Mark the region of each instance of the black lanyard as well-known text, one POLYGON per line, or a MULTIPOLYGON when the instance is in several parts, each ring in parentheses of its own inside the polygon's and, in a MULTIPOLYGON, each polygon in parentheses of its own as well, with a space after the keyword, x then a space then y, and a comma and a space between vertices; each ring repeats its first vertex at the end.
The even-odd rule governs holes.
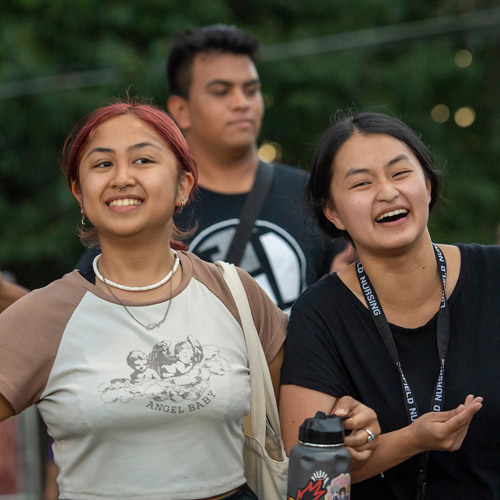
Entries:
MULTIPOLYGON (((401 383, 408 420, 410 424, 419 417, 419 412, 416 400, 403 372, 392 333, 384 313, 374 290, 359 260, 356 264, 357 276, 367 304, 377 328, 388 351, 400 374, 401 383)), ((445 292, 447 272, 446 262, 443 254, 439 247, 433 243, 433 247, 439 272, 441 277, 443 289, 441 304, 438 312, 437 329, 437 340, 440 363, 440 370, 431 401, 431 411, 443 411, 445 390, 444 383, 444 370, 450 334, 449 313, 445 292)), ((426 453, 422 460, 417 483, 417 499, 423 499, 425 495, 426 479, 425 473, 428 454, 426 453)))

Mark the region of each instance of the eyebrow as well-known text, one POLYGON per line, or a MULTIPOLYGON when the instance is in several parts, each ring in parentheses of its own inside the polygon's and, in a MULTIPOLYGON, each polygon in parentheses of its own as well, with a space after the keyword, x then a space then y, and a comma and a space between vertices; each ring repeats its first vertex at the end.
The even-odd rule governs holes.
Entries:
MULTIPOLYGON (((216 79, 208 82, 206 85, 207 88, 217 85, 232 86, 236 85, 235 84, 235 83, 231 81, 220 79, 216 79)), ((256 78, 258 79, 254 79, 244 82, 243 85, 245 87, 251 86, 256 84, 260 84, 260 79, 256 78)))
POLYGON ((391 166, 400 161, 407 160, 409 160, 409 158, 407 155, 403 154, 400 154, 388 162, 386 166, 391 166))
MULTIPOLYGON (((145 147, 152 147, 156 149, 160 150, 161 148, 153 143, 149 142, 143 142, 128 147, 127 150, 129 151, 133 151, 141 149, 145 147)), ((107 153, 111 154, 115 153, 115 150, 108 148, 101 147, 97 147, 93 149, 86 155, 87 157, 94 153, 107 153)))
MULTIPOLYGON (((385 167, 389 167, 401 161, 405 160, 409 160, 408 156, 404 154, 399 154, 394 158, 389 161, 385 166, 385 167)), ((346 173, 345 178, 349 177, 350 176, 362 173, 369 173, 369 169, 367 168, 352 168, 354 169, 349 169, 346 173)))

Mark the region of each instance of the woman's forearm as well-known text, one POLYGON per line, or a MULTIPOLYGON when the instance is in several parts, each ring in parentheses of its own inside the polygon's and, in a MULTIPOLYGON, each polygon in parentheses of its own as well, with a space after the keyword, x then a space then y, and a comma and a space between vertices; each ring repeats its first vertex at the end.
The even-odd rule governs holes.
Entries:
POLYGON ((482 408, 482 398, 469 395, 465 398, 464 403, 451 410, 440 412, 429 412, 422 415, 409 425, 398 430, 380 435, 378 446, 366 462, 353 462, 353 482, 358 482, 372 477, 393 467, 419 453, 430 450, 445 451, 451 452, 459 449, 467 433, 472 417, 482 408))
POLYGON ((415 443, 411 433, 410 426, 389 433, 381 434, 378 439, 378 445, 367 461, 353 461, 352 466, 352 482, 355 483, 368 479, 401 463, 420 452, 415 443))

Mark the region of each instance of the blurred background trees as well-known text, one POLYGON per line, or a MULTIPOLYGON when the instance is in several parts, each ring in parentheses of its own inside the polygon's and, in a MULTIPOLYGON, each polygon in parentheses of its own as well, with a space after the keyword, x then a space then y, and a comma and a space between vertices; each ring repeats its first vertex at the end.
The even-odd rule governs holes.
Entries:
POLYGON ((351 3, 338 0, 211 0, 205 3, 198 0, 133 0, 125 1, 71 0, 3 0, 0 27, 0 268, 12 271, 20 283, 30 288, 42 286, 72 269, 83 249, 74 233, 80 212, 58 168, 60 150, 70 129, 85 113, 117 96, 142 95, 163 106, 166 102, 165 61, 171 36, 185 29, 220 22, 236 24, 256 36, 263 47, 259 68, 267 108, 260 140, 262 155, 306 169, 317 139, 338 110, 375 110, 394 114, 421 133, 445 172, 446 198, 432 217, 431 231, 435 241, 495 243, 500 215, 500 167, 500 8, 497 0, 422 0, 414 3, 397 0, 360 0, 351 3))

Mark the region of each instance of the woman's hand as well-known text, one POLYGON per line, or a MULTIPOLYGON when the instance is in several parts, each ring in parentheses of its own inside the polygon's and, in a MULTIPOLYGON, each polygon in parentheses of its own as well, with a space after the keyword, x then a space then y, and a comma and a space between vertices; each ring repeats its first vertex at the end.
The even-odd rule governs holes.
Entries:
POLYGON ((345 430, 352 430, 351 434, 345 438, 345 445, 349 450, 353 459, 359 461, 364 461, 368 459, 378 445, 378 437, 381 431, 375 411, 349 396, 343 396, 335 401, 332 411, 332 413, 340 417, 347 416, 348 418, 343 421, 345 430))
POLYGON ((379 438, 377 447, 371 455, 369 460, 353 462, 352 473, 352 483, 365 480, 391 468, 422 452, 431 450, 454 451, 460 447, 465 437, 472 418, 482 407, 482 398, 469 395, 462 404, 453 410, 444 412, 432 412, 422 415, 411 424, 400 429, 387 433, 382 434, 379 438))
POLYGON ((481 409, 483 398, 469 395, 465 398, 465 402, 453 410, 442 412, 431 412, 424 414, 414 421, 408 428, 409 433, 413 438, 415 447, 418 452, 434 450, 443 451, 455 451, 459 449, 467 433, 471 421, 474 415, 481 409))

